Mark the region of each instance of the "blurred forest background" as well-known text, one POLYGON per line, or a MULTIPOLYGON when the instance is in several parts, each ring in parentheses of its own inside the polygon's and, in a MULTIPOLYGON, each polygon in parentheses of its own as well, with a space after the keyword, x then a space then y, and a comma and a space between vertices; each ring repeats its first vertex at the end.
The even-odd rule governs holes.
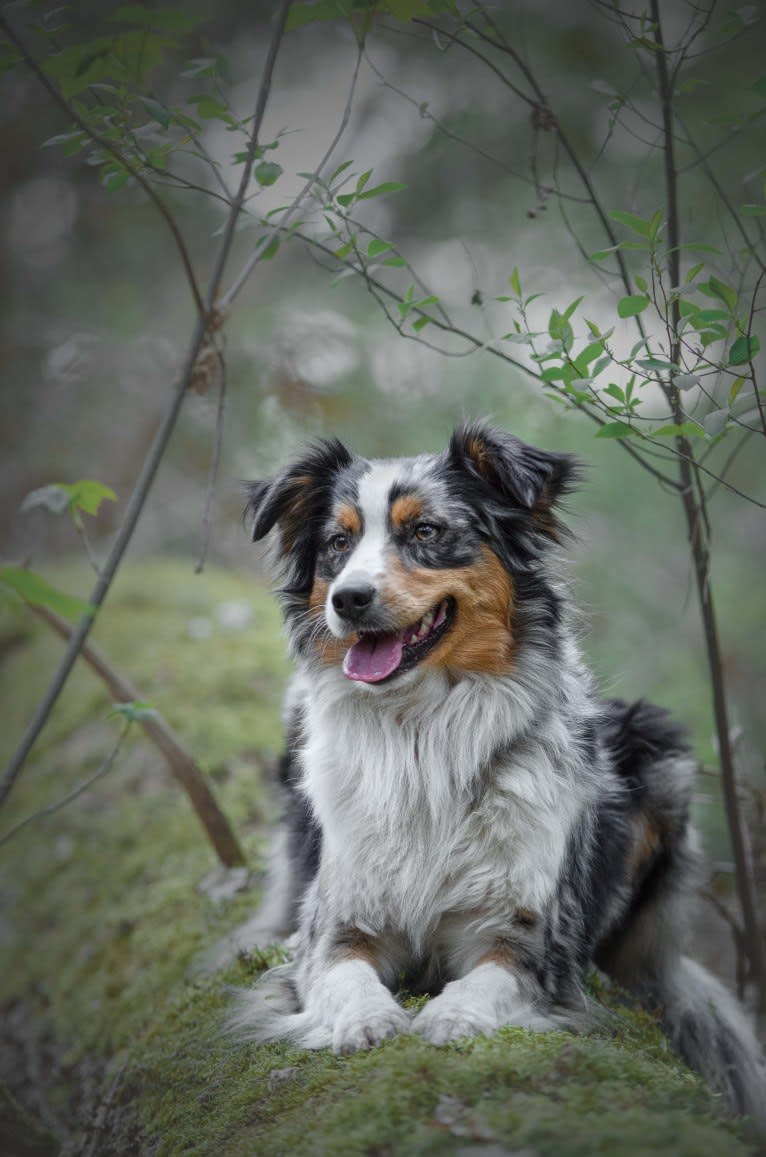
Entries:
MULTIPOLYGON (((673 439, 656 432, 671 416, 660 385, 668 365, 647 363, 638 416, 625 407, 626 374, 540 380, 525 333, 566 352, 568 324, 582 345, 615 327, 610 352, 635 363, 637 315, 657 347, 667 336, 648 300, 659 296, 646 238, 668 245, 662 111, 657 95, 656 26, 640 5, 532 0, 474 6, 424 0, 294 3, 279 49, 253 177, 222 285, 228 291, 255 251, 261 256, 212 335, 227 368, 223 409, 217 353, 189 391, 113 595, 99 617, 94 636, 167 716, 217 791, 256 868, 273 815, 260 783, 279 746, 278 706, 288 668, 262 563, 242 521, 241 480, 273 475, 308 439, 333 434, 367 457, 440 450, 458 420, 485 415, 532 443, 576 452, 587 465, 582 489, 568 500, 570 574, 582 615, 582 644, 606 694, 650 698, 672 710, 691 730, 703 765, 694 807, 716 870, 714 903, 702 906, 696 950, 732 981, 735 963, 727 915, 735 911, 730 850, 720 791, 710 680, 680 495, 634 461, 633 445, 653 468, 677 479, 673 439), (656 441, 606 435, 581 411, 583 399, 605 419, 647 423, 656 441), (295 236, 269 232, 320 165, 323 177, 290 218, 295 236), (210 472, 221 436, 209 547, 204 545, 210 472), (620 257, 639 291, 627 291, 615 265, 620 257)), ((82 518, 95 560, 107 557, 187 352, 196 312, 176 243, 145 189, 102 148, 91 148, 6 36, 17 33, 55 91, 131 154, 179 227, 199 285, 207 285, 238 181, 278 6, 265 2, 190 0, 182 5, 83 0, 69 6, 23 1, 2 5, 0 92, 0 564, 27 565, 69 594, 86 599, 93 578, 75 525, 29 493, 94 478, 118 496, 82 518)), ((4 847, 0 946, 10 948, 1 1005, 9 1026, 0 1066, 14 1093, 71 1152, 218 1152, 237 1121, 251 1153, 252 1079, 219 1043, 225 989, 188 981, 191 960, 253 911, 254 898, 218 880, 195 892, 211 854, 148 744, 131 740, 108 778, 4 847), (214 1111, 199 1091, 225 1078, 235 1102, 214 1111), (144 1144, 160 1134, 177 1139, 162 1150, 144 1144)), ((664 0, 660 7, 672 71, 681 238, 710 248, 683 252, 680 271, 721 365, 710 394, 688 373, 678 387, 704 469, 711 554, 735 756, 759 886, 766 881, 764 832, 766 479, 755 376, 761 374, 766 160, 766 31, 763 6, 664 0)), ((108 696, 78 670, 23 772, 0 835, 102 766, 115 737, 108 696)), ((10 756, 60 656, 60 645, 12 598, 0 602, 1 756, 10 756)), ((223 981, 243 984, 269 960, 233 964, 223 981)), ((574 1132, 563 1118, 556 1153, 574 1132)))
MULTIPOLYGON (((569 501, 571 575, 583 615, 583 645, 606 693, 627 697, 647 696, 673 710, 690 728, 707 769, 716 763, 709 683, 681 504, 627 455, 617 439, 595 438, 596 426, 501 359, 431 327, 401 335, 361 279, 328 254, 294 236, 256 268, 225 320, 226 407, 208 564, 259 577, 261 560, 242 525, 240 480, 278 471, 308 438, 333 434, 367 457, 438 450, 461 418, 486 415, 528 441, 576 452, 589 464, 582 490, 569 501)), ((28 562, 51 581, 85 598, 89 582, 73 525, 43 507, 21 510, 26 494, 48 484, 95 478, 117 492, 87 524, 95 555, 106 553, 177 375, 194 318, 193 303, 170 235, 143 191, 53 138, 73 128, 28 68, 16 64, 0 79, 0 373, 0 551, 5 561, 28 562)), ((402 253, 458 326, 486 344, 511 330, 512 308, 503 300, 514 267, 545 329, 549 312, 586 295, 578 314, 608 330, 623 290, 610 264, 587 259, 608 244, 569 159, 544 121, 479 57, 430 27, 428 4, 421 24, 399 22, 392 4, 370 26, 347 124, 328 169, 348 160, 351 181, 372 168, 369 187, 391 181, 405 187, 356 206, 367 229, 402 253)), ((665 200, 658 111, 641 53, 610 4, 518 0, 489 8, 538 79, 607 209, 651 215, 665 200)), ((192 0, 165 22, 169 42, 146 74, 146 119, 138 134, 148 150, 163 124, 157 109, 182 106, 199 121, 198 140, 179 149, 157 186, 183 232, 203 284, 228 210, 219 193, 239 180, 244 134, 199 95, 249 117, 261 79, 274 4, 192 0)), ((678 103, 704 156, 679 141, 677 156, 684 236, 719 249, 700 258, 723 279, 743 243, 714 186, 735 205, 752 205, 745 225, 763 258, 766 34, 761 6, 713 6, 685 60, 678 103)), ((248 207, 259 220, 294 197, 323 157, 344 116, 358 44, 348 20, 320 19, 290 29, 282 43, 260 140, 274 145, 248 207)), ((714 578, 739 769, 761 788, 766 735, 763 701, 766 539, 763 508, 718 484, 710 497, 714 578)), ((133 566, 145 564, 149 592, 156 556, 181 559, 179 585, 193 587, 216 428, 217 392, 190 393, 130 551, 133 566)), ((55 54, 57 20, 65 45, 89 42, 135 24, 137 6, 82 0, 72 6, 7 4, 2 11, 38 54, 55 54)), ((714 859, 724 867, 730 857, 715 774, 701 779, 695 809, 714 859)), ((766 502, 762 439, 744 438, 725 480, 746 494, 766 502)), ((665 41, 674 43, 702 11, 682 0, 665 0, 665 41)), ((228 285, 264 229, 247 217, 235 238, 228 285)), ((188 618, 202 666, 211 634, 223 629, 212 614, 188 618)), ((11 746, 25 723, 30 704, 3 717, 4 746, 11 746)), ((303 206, 301 231, 326 236, 320 210, 303 206)), ((399 293, 413 282, 408 269, 395 264, 382 271, 399 293)), ((734 444, 711 448, 708 467, 720 471, 734 444)), ((82 62, 79 80, 98 85, 98 59, 82 62)), ((332 4, 299 5, 310 16, 333 16, 332 4)), ((6 636, 12 640, 19 611, 4 608, 6 636)), ((2 658, 10 685, 14 680, 13 646, 2 658)))

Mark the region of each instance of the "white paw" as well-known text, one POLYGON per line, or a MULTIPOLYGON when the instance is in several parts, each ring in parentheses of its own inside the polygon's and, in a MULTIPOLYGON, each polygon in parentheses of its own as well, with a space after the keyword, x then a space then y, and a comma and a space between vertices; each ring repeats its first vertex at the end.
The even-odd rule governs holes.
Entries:
POLYGON ((458 1007, 456 1003, 450 1000, 443 1001, 442 997, 436 997, 428 1003, 413 1021, 412 1030, 434 1045, 441 1045, 460 1039, 493 1032, 500 1026, 494 1018, 478 1011, 458 1007))
POLYGON ((367 1050, 400 1033, 408 1033, 411 1029, 410 1019, 406 1012, 392 1000, 390 1007, 383 1008, 355 1009, 338 1017, 333 1028, 333 1051, 338 1054, 346 1054, 361 1050, 367 1050))

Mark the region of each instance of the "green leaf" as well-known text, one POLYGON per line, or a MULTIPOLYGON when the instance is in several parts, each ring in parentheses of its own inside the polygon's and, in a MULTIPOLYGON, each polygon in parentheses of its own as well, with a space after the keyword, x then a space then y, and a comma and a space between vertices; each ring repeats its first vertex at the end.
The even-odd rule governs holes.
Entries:
POLYGON ((663 220, 663 209, 660 208, 656 210, 649 223, 648 230, 649 239, 653 241, 655 240, 663 220))
POLYGON ((604 390, 603 392, 613 397, 622 403, 625 403, 625 395, 623 390, 619 386, 614 383, 610 383, 604 390))
POLYGON ((729 313, 733 313, 736 307, 737 299, 737 293, 734 288, 712 276, 707 283, 699 286, 700 290, 709 296, 713 296, 724 302, 728 309, 729 313))
POLYGON ((413 330, 417 332, 421 330, 427 325, 431 323, 432 319, 426 316, 422 316, 417 319, 413 324, 413 330))
POLYGON ((699 263, 690 268, 686 275, 685 281, 688 284, 692 282, 704 267, 704 262, 699 262, 699 263))
POLYGON ((393 248, 392 243, 383 240, 375 239, 369 243, 367 250, 367 255, 370 257, 375 257, 393 248))
POLYGON ((406 267, 407 262, 403 257, 398 256, 386 259, 383 263, 386 266, 398 268, 406 267))
POLYGON ((517 267, 514 267, 509 279, 509 283, 513 292, 517 298, 521 298, 522 294, 519 272, 517 267))
POLYGON ((369 169, 358 178, 355 193, 360 194, 367 184, 371 175, 372 175, 373 170, 369 169))
POLYGON ((622 318, 629 318, 637 315, 644 311, 650 303, 650 298, 645 295, 629 295, 620 299, 617 306, 618 315, 622 318))
POLYGON ((84 479, 69 484, 60 483, 56 484, 62 491, 68 495, 70 509, 79 510, 93 516, 97 514, 102 501, 117 501, 117 496, 112 489, 97 481, 84 479))
POLYGON ((157 718, 158 712, 150 703, 146 702, 134 701, 135 702, 118 703, 114 703, 112 709, 109 714, 109 717, 119 716, 125 719, 129 722, 141 722, 148 719, 157 718))
POLYGON ((115 170, 115 169, 105 171, 102 177, 102 184, 105 189, 110 192, 116 191, 124 187, 131 179, 130 173, 124 169, 115 170))
POLYGON ((730 389, 728 397, 728 405, 731 406, 736 399, 742 387, 748 379, 745 377, 741 376, 736 378, 730 389))
POLYGON ((756 335, 741 335, 734 343, 729 352, 728 365, 740 365, 748 362, 760 351, 760 341, 756 335))
POLYGON ((202 119, 219 119, 229 124, 236 124, 227 107, 220 99, 209 94, 204 93, 188 98, 188 103, 194 104, 198 116, 202 119))
POLYGON ((598 438, 620 438, 634 435, 635 431, 630 425, 620 422, 607 423, 600 427, 595 436, 598 438))
POLYGON ((568 306, 562 316, 564 321, 568 321, 572 316, 583 299, 583 296, 580 296, 568 306))
POLYGON ((385 182, 370 189, 365 189, 365 191, 358 195, 358 200, 363 200, 406 189, 408 185, 398 182, 385 182))
POLYGON ((744 204, 740 210, 743 215, 750 216, 761 216, 766 215, 766 205, 758 204, 744 204))
POLYGON ((596 378, 607 368, 611 365, 612 359, 610 355, 605 355, 597 360, 590 369, 590 371, 592 378, 596 378))
POLYGON ((330 176, 328 184, 332 184, 336 179, 340 175, 353 164, 353 160, 347 160, 339 165, 330 176))
POLYGON ((644 294, 648 294, 648 287, 646 279, 639 275, 635 275, 635 281, 638 288, 644 294))
POLYGON ((625 211, 615 210, 610 212, 610 217, 617 222, 626 226, 636 233, 648 238, 650 235, 650 222, 643 219, 634 214, 625 211))
POLYGON ((146 97, 142 97, 142 103, 151 117, 164 128, 170 127, 170 112, 166 107, 156 100, 146 97))
POLYGON ((274 184, 283 173, 283 168, 276 162, 263 161, 256 166, 254 171, 255 179, 261 187, 268 187, 274 184))
POLYGON ((604 349, 603 342, 598 340, 587 345, 580 353, 575 360, 575 364, 578 372, 584 377, 590 364, 602 354, 604 349))
POLYGON ((598 262, 606 259, 607 257, 611 256, 623 246, 617 245, 612 247, 594 252, 589 256, 588 260, 592 262, 598 262))
POLYGON ((276 254, 280 247, 280 238, 274 236, 259 255, 259 260, 271 260, 276 254))
POLYGON ((674 363, 666 359, 651 356, 643 359, 638 359, 637 364, 643 369, 647 371, 677 371, 679 367, 674 363))
POLYGON ((48 584, 42 577, 27 569, 13 566, 2 566, 0 570, 0 584, 18 596, 25 602, 33 606, 44 606, 70 619, 78 619, 84 615, 92 615, 96 608, 86 601, 67 595, 48 584))

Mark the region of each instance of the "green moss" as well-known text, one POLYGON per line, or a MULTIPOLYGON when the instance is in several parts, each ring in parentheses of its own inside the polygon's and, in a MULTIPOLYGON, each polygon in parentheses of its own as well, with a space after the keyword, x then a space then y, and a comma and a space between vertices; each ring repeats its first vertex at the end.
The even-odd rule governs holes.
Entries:
MULTIPOLYGON (((46 1092, 61 1113, 78 1098, 82 1073, 102 1072, 104 1090, 120 1077, 99 1144, 100 1155, 140 1153, 276 1157, 286 1154, 437 1154, 466 1151, 476 1144, 547 1154, 744 1155, 750 1151, 738 1126, 716 1117, 714 1099, 672 1054, 651 1017, 596 989, 613 1008, 598 1033, 584 1039, 562 1034, 536 1035, 517 1029, 439 1049, 405 1037, 363 1055, 341 1058, 275 1044, 246 1047, 221 1033, 230 985, 247 985, 274 955, 245 955, 213 977, 200 977, 191 966, 196 956, 253 912, 256 896, 251 890, 217 905, 196 887, 215 861, 190 808, 152 747, 136 733, 107 777, 65 809, 28 827, 0 851, 0 863, 12 934, 5 947, 0 996, 25 1003, 56 1041, 65 1064, 46 1092)), ((245 577, 210 570, 197 579, 182 565, 164 560, 125 571, 96 630, 96 638, 114 662, 169 719, 208 772, 256 867, 265 844, 269 814, 262 773, 280 745, 278 706, 287 669, 274 601, 262 587, 245 577), (215 609, 242 599, 252 608, 252 621, 239 632, 220 626, 215 609), (212 627, 202 640, 189 631, 202 618, 212 627)), ((3 814, 3 830, 21 816, 61 796, 96 768, 115 739, 117 722, 105 720, 110 702, 91 673, 81 669, 75 677, 3 814)), ((18 629, 2 690, 7 726, 2 741, 7 748, 28 715, 61 646, 40 627, 18 629)))

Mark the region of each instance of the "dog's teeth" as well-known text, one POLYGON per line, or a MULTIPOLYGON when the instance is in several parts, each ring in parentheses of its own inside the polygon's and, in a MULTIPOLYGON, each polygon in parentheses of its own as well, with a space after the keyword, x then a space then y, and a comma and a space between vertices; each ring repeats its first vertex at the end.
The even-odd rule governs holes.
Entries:
POLYGON ((433 621, 433 612, 429 612, 421 621, 417 634, 418 639, 422 639, 430 632, 433 621))

